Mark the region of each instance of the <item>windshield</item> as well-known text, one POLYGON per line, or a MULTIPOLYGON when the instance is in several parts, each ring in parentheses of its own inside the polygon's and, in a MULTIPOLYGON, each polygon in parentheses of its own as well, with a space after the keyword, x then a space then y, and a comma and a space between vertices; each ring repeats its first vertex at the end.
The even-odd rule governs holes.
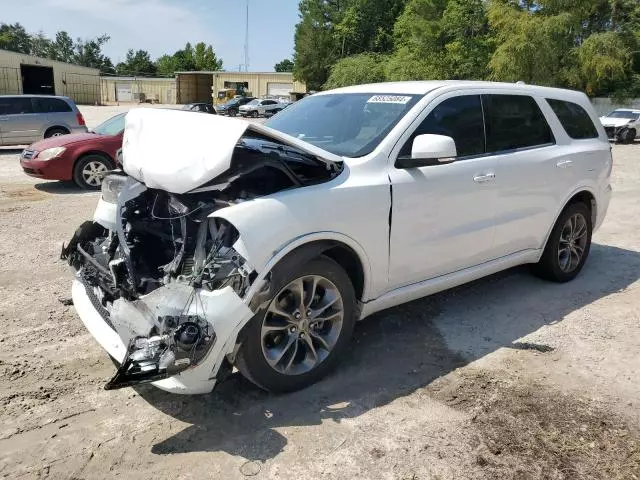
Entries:
POLYGON ((616 110, 607 115, 607 117, 612 118, 618 118, 636 120, 640 117, 640 113, 635 112, 631 111, 616 110))
POLYGON ((246 105, 250 106, 253 105, 257 105, 261 102, 259 100, 255 99, 251 101, 246 104, 246 105))
POLYGON ((125 117, 126 113, 121 113, 107 120, 93 129, 93 133, 104 135, 115 135, 119 133, 124 130, 125 124, 125 117))
POLYGON ((307 97, 283 110, 266 123, 267 126, 305 141, 338 155, 349 157, 359 157, 371 153, 395 125, 418 101, 419 96, 388 94, 327 94, 307 97))

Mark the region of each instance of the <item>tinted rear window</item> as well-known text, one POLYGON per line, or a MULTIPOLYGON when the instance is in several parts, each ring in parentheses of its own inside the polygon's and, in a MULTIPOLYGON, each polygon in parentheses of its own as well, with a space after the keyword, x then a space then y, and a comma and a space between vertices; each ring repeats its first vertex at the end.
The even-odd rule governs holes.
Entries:
POLYGON ((483 105, 485 114, 487 141, 487 153, 497 152, 546 145, 554 143, 554 139, 550 128, 542 112, 533 98, 525 95, 483 95, 483 105))
POLYGON ((570 137, 574 139, 586 139, 598 137, 598 133, 596 128, 585 109, 579 105, 571 102, 553 99, 547 99, 547 101, 560 121, 565 130, 570 137))
POLYGON ((72 108, 64 101, 60 99, 54 98, 35 98, 34 101, 36 112, 41 113, 54 113, 71 112, 72 108))
POLYGON ((33 113, 33 109, 32 102, 30 97, 12 97, 8 98, 0 98, 0 115, 20 114, 33 113))

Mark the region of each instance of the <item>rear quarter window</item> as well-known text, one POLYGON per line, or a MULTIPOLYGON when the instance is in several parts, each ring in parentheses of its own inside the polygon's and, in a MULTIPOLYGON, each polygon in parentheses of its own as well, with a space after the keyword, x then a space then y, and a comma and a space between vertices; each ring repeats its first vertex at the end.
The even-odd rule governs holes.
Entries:
POLYGON ((54 98, 34 98, 35 111, 38 113, 57 113, 72 112, 71 106, 64 101, 60 99, 54 98))
POLYGON ((565 130, 570 137, 574 139, 584 139, 597 138, 598 134, 597 130, 591 119, 585 109, 579 105, 571 102, 554 99, 547 99, 547 101, 559 120, 565 130))

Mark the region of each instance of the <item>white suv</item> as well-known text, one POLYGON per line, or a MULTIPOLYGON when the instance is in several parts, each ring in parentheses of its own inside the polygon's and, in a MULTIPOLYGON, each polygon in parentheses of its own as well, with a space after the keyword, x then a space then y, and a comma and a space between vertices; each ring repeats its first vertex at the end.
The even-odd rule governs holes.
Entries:
POLYGON ((600 118, 600 120, 605 129, 607 135, 610 140, 614 140, 623 143, 633 143, 636 138, 640 137, 640 110, 624 109, 618 109, 600 118))
POLYGON ((329 371, 346 351, 355 323, 375 312, 521 264, 531 264, 536 274, 559 283, 571 280, 580 272, 588 256, 593 232, 603 222, 610 199, 612 158, 607 137, 585 94, 573 91, 513 84, 429 81, 364 85, 319 93, 297 102, 264 125, 213 116, 195 116, 181 111, 142 109, 129 112, 124 138, 123 172, 107 176, 94 220, 82 225, 61 254, 77 271, 72 290, 75 308, 89 331, 120 365, 107 390, 148 381, 165 390, 180 393, 207 393, 233 366, 262 388, 283 392, 311 385, 329 371))

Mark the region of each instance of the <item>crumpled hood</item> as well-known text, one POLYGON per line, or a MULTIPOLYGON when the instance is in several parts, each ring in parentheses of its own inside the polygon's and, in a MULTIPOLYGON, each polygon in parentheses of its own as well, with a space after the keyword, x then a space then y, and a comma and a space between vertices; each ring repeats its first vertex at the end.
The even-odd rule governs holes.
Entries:
POLYGON ((193 113, 178 110, 147 108, 131 109, 126 117, 123 145, 123 168, 125 172, 150 188, 160 189, 174 193, 184 193, 198 187, 220 175, 230 168, 231 160, 236 145, 245 132, 252 131, 289 145, 302 149, 328 164, 332 165, 342 162, 343 158, 325 150, 260 124, 236 119, 212 115, 193 115, 193 113))
POLYGON ((600 120, 603 125, 604 126, 619 127, 625 125, 630 122, 630 119, 626 118, 604 117, 600 117, 600 120))

